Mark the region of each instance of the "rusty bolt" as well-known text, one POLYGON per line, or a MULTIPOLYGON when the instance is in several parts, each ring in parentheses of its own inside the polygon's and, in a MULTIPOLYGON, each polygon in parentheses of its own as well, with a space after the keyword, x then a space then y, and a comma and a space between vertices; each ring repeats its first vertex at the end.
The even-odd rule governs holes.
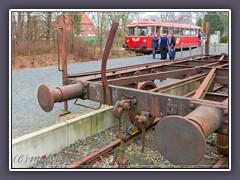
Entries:
POLYGON ((189 104, 189 108, 193 109, 195 107, 194 103, 190 102, 189 104))
POLYGON ((125 110, 128 109, 130 109, 130 105, 129 102, 124 102, 123 107, 125 110))

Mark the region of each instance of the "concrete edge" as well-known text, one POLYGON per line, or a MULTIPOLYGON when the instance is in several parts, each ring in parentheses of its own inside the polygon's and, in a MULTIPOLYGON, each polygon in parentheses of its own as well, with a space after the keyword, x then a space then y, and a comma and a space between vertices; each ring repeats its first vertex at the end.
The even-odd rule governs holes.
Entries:
POLYGON ((51 126, 43 129, 17 138, 12 140, 12 151, 11 162, 12 160, 11 168, 26 168, 30 167, 39 159, 44 155, 52 154, 75 142, 80 139, 84 139, 106 129, 110 128, 118 123, 117 119, 113 117, 112 112, 113 108, 112 106, 108 106, 92 112, 87 113, 83 115, 51 126))

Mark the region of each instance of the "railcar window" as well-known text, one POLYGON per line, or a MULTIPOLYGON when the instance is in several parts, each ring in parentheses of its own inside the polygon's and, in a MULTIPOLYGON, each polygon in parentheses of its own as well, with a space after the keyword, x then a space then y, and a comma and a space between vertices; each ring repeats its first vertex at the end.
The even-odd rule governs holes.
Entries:
POLYGON ((174 35, 178 36, 181 35, 180 32, 180 28, 174 28, 174 35))
POLYGON ((151 36, 155 33, 156 27, 154 26, 149 26, 148 29, 147 35, 150 36, 151 36))
POLYGON ((192 29, 191 31, 191 35, 194 36, 195 36, 199 33, 197 33, 197 29, 192 29))
POLYGON ((147 36, 148 31, 148 27, 146 26, 139 26, 141 27, 136 27, 135 32, 135 36, 147 36))
POLYGON ((190 35, 193 36, 197 35, 196 34, 196 30, 195 29, 191 29, 190 31, 190 35))
POLYGON ((129 28, 127 28, 126 35, 129 36, 134 36, 135 32, 135 28, 131 27, 129 28))
POLYGON ((163 27, 163 29, 162 33, 164 34, 164 33, 168 34, 169 30, 168 27, 163 27))
POLYGON ((179 35, 182 35, 180 36, 185 35, 183 33, 183 29, 181 28, 179 28, 179 35))
POLYGON ((169 30, 167 34, 171 32, 174 33, 174 27, 169 27, 169 30))
POLYGON ((189 36, 190 34, 190 30, 188 29, 184 29, 183 33, 185 36, 189 36))
POLYGON ((161 31, 162 27, 156 27, 156 32, 159 36, 160 35, 163 33, 161 31))

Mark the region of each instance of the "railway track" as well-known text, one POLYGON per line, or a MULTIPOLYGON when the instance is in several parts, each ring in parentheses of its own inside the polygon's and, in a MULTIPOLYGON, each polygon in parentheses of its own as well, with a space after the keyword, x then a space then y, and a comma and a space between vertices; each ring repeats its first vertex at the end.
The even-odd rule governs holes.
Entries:
POLYGON ((146 134, 145 151, 141 153, 141 131, 137 130, 133 134, 129 136, 125 142, 124 150, 124 158, 128 162, 124 165, 120 164, 116 162, 116 158, 119 157, 119 153, 117 153, 121 143, 121 139, 117 139, 109 144, 103 147, 88 155, 80 160, 70 164, 65 167, 70 169, 81 168, 141 168, 145 169, 150 168, 160 169, 165 168, 196 168, 205 169, 214 168, 212 169, 221 168, 228 168, 228 157, 217 154, 217 148, 213 145, 216 141, 216 135, 214 134, 208 137, 207 141, 212 143, 208 143, 207 150, 202 160, 198 164, 194 165, 175 165, 171 163, 158 153, 154 138, 154 130, 156 123, 160 120, 156 120, 153 125, 148 128, 146 134))
POLYGON ((146 130, 146 134, 145 149, 143 153, 141 153, 141 131, 135 131, 132 136, 129 136, 125 143, 125 147, 124 158, 128 160, 128 164, 125 166, 118 165, 116 161, 113 165, 114 154, 115 156, 117 148, 119 148, 121 141, 115 134, 118 128, 118 126, 113 127, 106 130, 88 138, 77 142, 63 149, 56 153, 43 157, 33 165, 33 168, 57 168, 80 169, 107 169, 112 168, 116 169, 121 168, 126 168, 137 169, 142 168, 146 169, 150 168, 159 169, 190 168, 200 169, 219 168, 228 168, 228 157, 224 156, 218 154, 216 145, 215 147, 213 143, 216 143, 216 134, 213 134, 207 138, 208 143, 206 152, 203 159, 196 165, 175 165, 171 163, 160 154, 155 144, 154 137, 154 130, 155 126, 154 124, 146 130))

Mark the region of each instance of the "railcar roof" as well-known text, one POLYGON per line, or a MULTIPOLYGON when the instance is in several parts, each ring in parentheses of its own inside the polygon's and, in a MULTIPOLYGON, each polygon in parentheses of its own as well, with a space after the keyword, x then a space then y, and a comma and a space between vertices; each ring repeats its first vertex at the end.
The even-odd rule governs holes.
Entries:
POLYGON ((138 22, 133 22, 127 25, 127 27, 143 26, 161 26, 172 27, 183 28, 196 29, 200 29, 200 27, 195 25, 184 24, 176 23, 165 22, 149 21, 136 21, 138 22))

